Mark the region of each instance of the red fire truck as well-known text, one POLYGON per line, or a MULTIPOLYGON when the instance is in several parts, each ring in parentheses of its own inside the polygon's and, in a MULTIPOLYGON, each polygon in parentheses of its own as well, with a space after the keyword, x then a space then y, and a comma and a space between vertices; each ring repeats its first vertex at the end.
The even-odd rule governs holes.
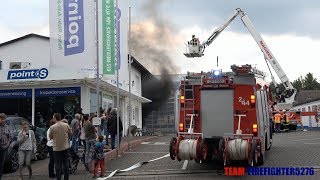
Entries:
POLYGON ((270 149, 272 140, 272 135, 270 121, 268 104, 269 100, 269 88, 256 83, 259 75, 257 70, 249 65, 237 66, 231 66, 232 72, 224 73, 220 70, 216 70, 208 73, 190 73, 181 81, 180 90, 180 106, 179 129, 178 136, 171 139, 170 146, 170 156, 172 160, 176 159, 181 160, 194 160, 197 162, 207 162, 213 160, 218 160, 223 161, 225 165, 232 161, 238 161, 247 160, 249 164, 253 166, 263 164, 265 155, 265 151, 270 149))

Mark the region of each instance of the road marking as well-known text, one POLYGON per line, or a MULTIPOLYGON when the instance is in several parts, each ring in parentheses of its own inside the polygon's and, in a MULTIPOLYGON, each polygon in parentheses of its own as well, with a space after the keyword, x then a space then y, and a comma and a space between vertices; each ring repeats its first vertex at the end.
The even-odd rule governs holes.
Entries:
POLYGON ((309 145, 316 144, 320 144, 320 142, 315 142, 317 143, 303 143, 309 145))
POLYGON ((168 145, 168 143, 166 142, 153 142, 155 143, 149 142, 143 142, 140 144, 149 145, 168 145))
POLYGON ((312 140, 319 140, 320 138, 316 138, 312 139, 301 139, 291 140, 294 141, 299 141, 312 140))
POLYGON ((167 143, 165 142, 155 142, 154 145, 165 145, 167 143))
POLYGON ((142 153, 140 154, 149 153, 169 153, 167 152, 125 152, 124 153, 131 154, 138 153, 136 154, 142 153))
POLYGON ((182 170, 186 170, 186 169, 188 165, 188 160, 185 160, 183 165, 182 170))
POLYGON ((318 135, 307 135, 303 136, 295 135, 296 136, 291 136, 287 138, 291 138, 304 137, 310 137, 315 136, 313 137, 318 137, 318 135))

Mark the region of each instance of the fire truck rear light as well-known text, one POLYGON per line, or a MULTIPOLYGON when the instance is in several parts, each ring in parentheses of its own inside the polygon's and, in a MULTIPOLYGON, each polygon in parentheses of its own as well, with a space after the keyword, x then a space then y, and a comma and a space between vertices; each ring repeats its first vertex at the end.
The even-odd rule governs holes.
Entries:
POLYGON ((183 123, 180 123, 179 126, 179 131, 183 131, 183 123))
POLYGON ((255 132, 256 134, 257 130, 257 124, 253 124, 253 132, 255 132))
POLYGON ((250 103, 254 104, 255 102, 255 95, 251 95, 250 98, 250 103))
POLYGON ((186 97, 182 96, 180 98, 180 103, 185 103, 185 98, 186 97))

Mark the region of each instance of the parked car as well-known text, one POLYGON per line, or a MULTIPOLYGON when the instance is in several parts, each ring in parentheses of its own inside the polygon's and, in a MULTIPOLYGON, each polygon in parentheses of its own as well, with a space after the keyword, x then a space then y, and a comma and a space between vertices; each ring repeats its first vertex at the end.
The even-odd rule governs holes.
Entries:
POLYGON ((17 140, 18 134, 21 129, 21 125, 23 121, 25 121, 29 123, 29 128, 33 130, 34 131, 37 145, 37 149, 36 156, 34 159, 42 159, 41 160, 46 158, 48 154, 48 151, 46 146, 47 140, 46 132, 45 129, 35 127, 30 124, 28 120, 22 117, 12 116, 8 116, 5 123, 8 125, 11 133, 11 143, 8 149, 7 155, 5 158, 5 172, 14 172, 18 169, 19 165, 18 156, 18 147, 17 140))

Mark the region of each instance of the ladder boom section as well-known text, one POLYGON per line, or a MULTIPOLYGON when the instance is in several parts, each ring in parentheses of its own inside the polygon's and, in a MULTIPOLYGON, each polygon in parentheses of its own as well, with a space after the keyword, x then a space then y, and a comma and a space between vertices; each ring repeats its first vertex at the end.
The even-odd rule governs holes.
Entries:
POLYGON ((233 14, 229 17, 223 25, 214 30, 214 31, 206 41, 201 44, 202 47, 204 48, 210 45, 218 36, 234 19, 238 16, 241 11, 240 9, 236 9, 233 14))
POLYGON ((267 59, 267 60, 274 70, 279 78, 286 88, 290 89, 294 89, 294 88, 290 82, 289 79, 283 70, 274 56, 267 45, 259 34, 258 34, 249 17, 243 13, 241 19, 244 24, 260 48, 264 55, 265 59, 267 59))

